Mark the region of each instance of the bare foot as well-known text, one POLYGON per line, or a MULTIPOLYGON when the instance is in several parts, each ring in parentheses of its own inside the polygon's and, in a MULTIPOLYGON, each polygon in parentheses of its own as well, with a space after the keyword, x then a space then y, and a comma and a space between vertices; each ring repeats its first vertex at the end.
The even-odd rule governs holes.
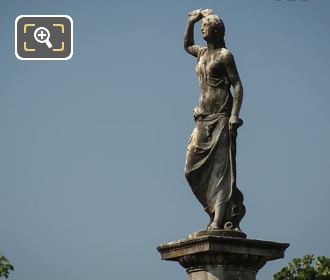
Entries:
POLYGON ((215 222, 213 221, 208 227, 207 229, 210 230, 215 230, 219 229, 217 222, 215 222))

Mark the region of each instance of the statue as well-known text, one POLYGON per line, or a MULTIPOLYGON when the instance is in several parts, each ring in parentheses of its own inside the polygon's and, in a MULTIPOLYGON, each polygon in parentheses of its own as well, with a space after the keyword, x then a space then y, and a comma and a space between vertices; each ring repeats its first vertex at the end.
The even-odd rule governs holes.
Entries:
POLYGON ((243 123, 239 116, 243 95, 243 89, 235 63, 234 58, 230 51, 226 48, 224 38, 225 28, 221 19, 210 10, 195 10, 189 14, 184 41, 184 46, 186 51, 197 58, 196 72, 199 80, 200 96, 198 106, 194 109, 195 127, 189 140, 186 157, 185 170, 185 176, 193 192, 211 218, 206 230, 194 231, 185 238, 157 246, 163 260, 177 261, 186 270, 189 280, 199 280, 203 279, 216 280, 256 280, 256 274, 268 261, 283 258, 285 250, 290 244, 252 239, 248 239, 246 234, 240 230, 239 224, 245 213, 245 207, 243 203, 243 196, 236 184, 236 146, 237 130, 243 123), (194 24, 202 19, 202 35, 207 43, 206 47, 199 46, 194 44, 194 24), (230 92, 232 86, 234 93, 230 92))
POLYGON ((189 13, 187 26, 184 37, 184 47, 187 52, 197 58, 196 70, 199 82, 200 92, 199 104, 194 110, 194 117, 196 124, 188 143, 185 166, 185 176, 193 192, 210 217, 210 221, 206 230, 231 230, 240 231, 239 224, 245 213, 245 207, 243 203, 243 196, 236 185, 236 144, 237 130, 243 123, 239 116, 243 95, 243 89, 232 53, 226 48, 224 39, 225 29, 223 21, 209 9, 205 10, 196 10, 189 13), (201 33, 208 46, 204 47, 194 44, 194 24, 202 19, 201 33), (229 91, 232 85, 234 94, 229 91))

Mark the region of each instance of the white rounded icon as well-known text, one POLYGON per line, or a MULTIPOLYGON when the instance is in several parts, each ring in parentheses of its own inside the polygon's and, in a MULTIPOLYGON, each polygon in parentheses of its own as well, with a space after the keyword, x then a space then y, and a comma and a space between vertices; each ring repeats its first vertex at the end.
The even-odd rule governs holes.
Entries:
POLYGON ((50 37, 50 33, 48 29, 44 27, 38 27, 34 32, 34 39, 39 43, 44 43, 46 44, 48 48, 52 48, 52 45, 49 39, 50 37))

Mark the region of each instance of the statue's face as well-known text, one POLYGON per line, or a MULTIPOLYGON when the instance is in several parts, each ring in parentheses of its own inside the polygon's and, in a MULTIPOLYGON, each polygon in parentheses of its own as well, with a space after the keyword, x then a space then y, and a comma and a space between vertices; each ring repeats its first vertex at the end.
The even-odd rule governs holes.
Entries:
POLYGON ((217 24, 211 21, 204 20, 202 23, 201 30, 203 38, 206 41, 210 41, 215 40, 215 39, 217 35, 217 28, 218 30, 217 24))

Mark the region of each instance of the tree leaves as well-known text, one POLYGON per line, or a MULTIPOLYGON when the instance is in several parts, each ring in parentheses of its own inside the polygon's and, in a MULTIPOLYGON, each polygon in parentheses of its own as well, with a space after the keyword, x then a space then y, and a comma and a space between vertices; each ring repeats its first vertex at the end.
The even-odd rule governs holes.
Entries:
POLYGON ((14 268, 5 257, 0 255, 0 278, 8 278, 10 271, 13 271, 14 269, 14 268))
POLYGON ((274 280, 330 280, 330 259, 324 256, 317 257, 315 261, 314 255, 306 255, 302 258, 294 258, 286 267, 282 268, 279 272, 274 275, 274 280))

